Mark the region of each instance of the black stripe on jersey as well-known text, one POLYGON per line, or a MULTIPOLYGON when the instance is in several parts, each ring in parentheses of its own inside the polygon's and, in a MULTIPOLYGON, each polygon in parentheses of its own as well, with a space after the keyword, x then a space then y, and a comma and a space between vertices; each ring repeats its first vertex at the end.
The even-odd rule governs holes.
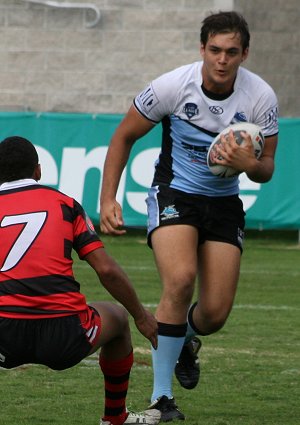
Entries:
POLYGON ((170 183, 174 176, 172 170, 172 159, 171 155, 172 147, 172 139, 170 133, 171 124, 169 116, 165 116, 162 121, 162 138, 161 153, 159 157, 158 164, 159 162, 159 168, 156 168, 153 181, 153 185, 164 183, 170 183))
POLYGON ((76 312, 70 312, 70 310, 48 310, 50 309, 45 310, 29 307, 28 308, 19 306, 7 306, 3 307, 0 307, 0 311, 20 314, 41 315, 45 315, 45 314, 49 315, 53 314, 57 315, 58 314, 64 315, 76 314, 76 312))
POLYGON ((214 138, 220 133, 214 132, 212 132, 204 128, 200 127, 189 121, 184 119, 182 119, 176 115, 176 116, 179 120, 183 121, 187 124, 206 134, 214 138))
POLYGON ((64 240, 64 257, 69 260, 72 260, 72 254, 73 244, 71 240, 65 239, 64 240))
POLYGON ((69 206, 65 204, 62 204, 61 207, 62 212, 63 216, 63 220, 70 223, 73 223, 74 219, 74 210, 69 206))
POLYGON ((0 283, 0 296, 14 295, 35 296, 43 296, 66 293, 71 292, 80 292, 80 287, 79 283, 69 276, 55 275, 49 276, 44 276, 33 278, 28 278, 16 280, 10 280, 4 281, 0 283))
POLYGON ((79 252, 79 250, 90 243, 99 241, 99 238, 97 234, 96 233, 92 234, 88 231, 82 233, 81 234, 74 238, 73 247, 76 251, 77 252, 79 252))
POLYGON ((73 223, 76 218, 81 215, 84 219, 85 217, 85 215, 83 207, 75 200, 74 201, 73 199, 74 203, 73 207, 69 206, 65 204, 62 204, 61 207, 63 215, 63 219, 68 222, 73 223))
POLYGON ((69 206, 70 205, 62 204, 61 207, 62 212, 64 221, 67 221, 68 223, 72 223, 79 214, 79 213, 76 209, 69 206))

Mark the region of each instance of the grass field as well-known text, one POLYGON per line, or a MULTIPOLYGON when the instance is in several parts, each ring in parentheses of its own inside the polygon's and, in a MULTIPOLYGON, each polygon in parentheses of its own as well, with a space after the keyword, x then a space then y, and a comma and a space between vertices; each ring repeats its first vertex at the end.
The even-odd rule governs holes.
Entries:
MULTIPOLYGON (((183 390, 174 379, 174 393, 181 410, 186 414, 186 425, 300 425, 300 345, 299 338, 300 316, 300 252, 296 232, 251 232, 247 236, 242 262, 240 282, 234 308, 225 327, 215 335, 203 338, 203 347, 201 351, 202 382, 194 391, 183 390)), ((41 366, 29 365, 9 371, 0 368, 1 397, 0 402, 0 425, 97 425, 103 409, 103 382, 100 374, 96 354, 86 359, 77 366, 67 371, 55 372, 41 366)), ((144 231, 131 231, 129 235, 119 238, 103 237, 108 252, 114 256, 131 277, 144 304, 153 311, 159 298, 160 287, 151 252, 146 245, 144 231)), ((132 323, 135 358, 128 398, 129 408, 142 411, 148 404, 152 386, 151 357, 148 342, 137 333, 132 323)), ((85 263, 76 260, 75 267, 76 275, 88 300, 110 299, 99 284, 94 274, 85 263)))

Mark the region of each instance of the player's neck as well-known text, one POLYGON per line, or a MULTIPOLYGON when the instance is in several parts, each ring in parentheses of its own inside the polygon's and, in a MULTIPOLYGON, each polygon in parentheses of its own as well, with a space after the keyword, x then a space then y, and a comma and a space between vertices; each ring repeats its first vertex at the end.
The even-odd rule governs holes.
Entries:
POLYGON ((204 94, 208 97, 213 100, 224 100, 230 96, 233 92, 233 88, 232 86, 231 90, 225 93, 214 93, 213 91, 207 90, 204 86, 203 82, 201 86, 201 87, 204 94))

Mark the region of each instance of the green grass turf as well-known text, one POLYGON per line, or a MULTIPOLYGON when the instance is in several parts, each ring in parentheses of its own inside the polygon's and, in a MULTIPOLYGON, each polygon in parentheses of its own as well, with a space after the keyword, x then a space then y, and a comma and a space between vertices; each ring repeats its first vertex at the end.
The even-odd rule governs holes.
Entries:
MULTIPOLYGON (((249 231, 242 260, 240 282, 233 310, 225 327, 216 334, 203 338, 203 347, 201 351, 201 382, 197 388, 191 391, 183 390, 174 378, 174 393, 179 407, 186 415, 186 425, 300 425, 300 346, 299 339, 300 305, 300 250, 296 232, 261 232, 249 231)), ((103 380, 98 368, 97 355, 92 355, 70 370, 59 372, 52 371, 42 366, 30 365, 8 371, 0 368, 0 425, 97 425, 103 409, 103 380)), ((144 231, 130 231, 128 235, 116 238, 103 237, 108 252, 115 257, 131 278, 142 300, 152 311, 159 298, 160 286, 151 251, 146 245, 144 231)), ((134 410, 142 410, 148 405, 152 387, 151 357, 148 343, 136 330, 131 321, 135 354, 135 359, 128 396, 128 406, 134 410)), ((88 300, 111 299, 98 282, 95 275, 85 263, 75 259, 76 278, 82 283, 81 287, 88 300)))

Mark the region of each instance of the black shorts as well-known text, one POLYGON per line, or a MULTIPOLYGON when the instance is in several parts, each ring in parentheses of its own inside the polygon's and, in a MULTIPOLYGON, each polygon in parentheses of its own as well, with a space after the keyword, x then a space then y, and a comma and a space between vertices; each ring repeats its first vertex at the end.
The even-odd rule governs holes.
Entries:
POLYGON ((203 243, 207 240, 224 242, 232 244, 238 247, 242 253, 244 235, 245 219, 245 215, 242 202, 237 195, 222 197, 211 197, 200 195, 190 194, 164 186, 152 187, 146 200, 148 208, 148 244, 151 248, 151 234, 157 227, 169 225, 186 224, 197 227, 199 232, 199 244, 203 243))
POLYGON ((101 330, 101 322, 99 314, 91 306, 86 311, 78 315, 74 315, 63 317, 39 319, 13 319, 0 317, 0 367, 10 369, 27 363, 41 364, 55 370, 61 370, 69 368, 75 365, 88 355, 92 348, 97 336, 101 330))

